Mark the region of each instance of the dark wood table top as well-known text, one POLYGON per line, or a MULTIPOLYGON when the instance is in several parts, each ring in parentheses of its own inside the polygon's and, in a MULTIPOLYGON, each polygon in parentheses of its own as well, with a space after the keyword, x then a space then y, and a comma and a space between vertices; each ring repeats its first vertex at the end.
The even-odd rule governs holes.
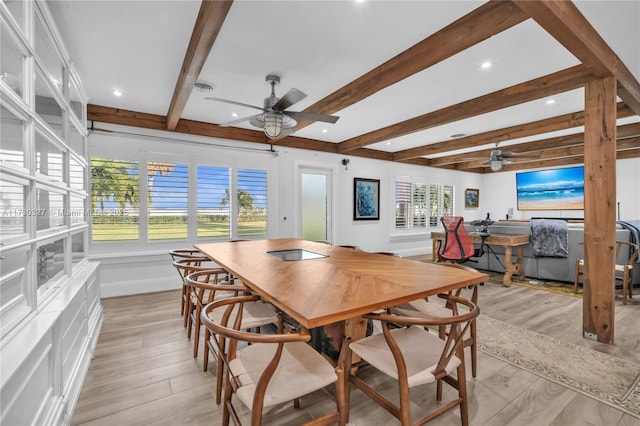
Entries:
POLYGON ((265 300, 275 305, 308 329, 356 317, 383 308, 488 280, 488 274, 470 272, 441 265, 371 253, 320 243, 290 238, 278 239, 196 244, 195 247, 259 294, 265 300), (295 261, 281 260, 266 252, 299 249, 327 255, 321 258, 295 261))

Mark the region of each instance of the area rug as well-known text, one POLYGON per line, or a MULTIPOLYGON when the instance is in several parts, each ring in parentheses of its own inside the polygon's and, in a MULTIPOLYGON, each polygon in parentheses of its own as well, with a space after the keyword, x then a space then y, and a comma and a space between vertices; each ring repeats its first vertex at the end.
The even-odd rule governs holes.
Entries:
MULTIPOLYGON (((573 294, 573 283, 560 282, 548 280, 540 280, 533 278, 526 278, 523 280, 516 276, 512 276, 512 285, 546 291, 573 297, 582 298, 582 287, 578 288, 578 294, 573 294)), ((503 274, 498 272, 481 270, 481 271, 490 275, 490 281, 498 283, 502 283, 503 274)))
MULTIPOLYGON (((578 287, 578 294, 573 294, 573 283, 561 282, 546 280, 540 280, 527 277, 523 280, 516 276, 512 276, 512 285, 546 291, 573 297, 582 298, 582 288, 578 287)), ((478 270, 481 272, 486 273, 490 276, 490 281, 501 285, 504 273, 482 270, 478 270)), ((433 261, 430 256, 419 260, 428 263, 432 263, 433 261)), ((471 263, 468 265, 474 267, 471 263)))
POLYGON ((616 358, 606 354, 512 325, 486 316, 482 314, 478 319, 478 350, 520 368, 614 407, 640 419, 640 364, 616 358))

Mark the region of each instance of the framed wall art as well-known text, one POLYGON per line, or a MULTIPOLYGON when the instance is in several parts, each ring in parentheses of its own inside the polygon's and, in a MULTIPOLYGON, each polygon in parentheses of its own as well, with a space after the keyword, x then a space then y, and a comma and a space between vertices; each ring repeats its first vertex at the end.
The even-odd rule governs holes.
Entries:
POLYGON ((479 189, 466 189, 465 192, 465 208, 478 208, 479 206, 479 189))
POLYGON ((354 178, 354 220, 379 220, 380 190, 380 180, 374 179, 354 178))

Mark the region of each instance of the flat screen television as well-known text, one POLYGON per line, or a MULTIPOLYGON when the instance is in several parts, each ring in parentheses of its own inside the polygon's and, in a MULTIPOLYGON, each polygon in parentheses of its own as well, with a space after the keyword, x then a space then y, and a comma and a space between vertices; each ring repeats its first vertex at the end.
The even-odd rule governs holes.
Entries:
POLYGON ((584 209, 584 166, 516 173, 517 207, 520 211, 543 210, 577 210, 584 209))

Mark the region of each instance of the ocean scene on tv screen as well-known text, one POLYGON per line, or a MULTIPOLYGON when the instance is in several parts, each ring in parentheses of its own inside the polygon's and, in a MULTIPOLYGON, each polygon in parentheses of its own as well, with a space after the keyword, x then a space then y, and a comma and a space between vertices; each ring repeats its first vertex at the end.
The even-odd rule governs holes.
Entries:
POLYGON ((584 209, 584 166, 530 172, 516 173, 516 182, 518 210, 567 210, 584 209))

